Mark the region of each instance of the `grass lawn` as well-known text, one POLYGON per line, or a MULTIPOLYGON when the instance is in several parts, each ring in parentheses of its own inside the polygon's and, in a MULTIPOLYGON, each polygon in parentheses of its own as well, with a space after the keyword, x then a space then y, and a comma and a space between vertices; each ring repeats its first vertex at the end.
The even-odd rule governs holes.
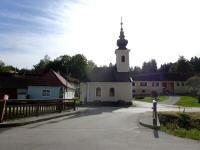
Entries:
POLYGON ((200 107, 200 103, 198 103, 198 99, 193 97, 187 96, 181 96, 180 100, 175 104, 179 106, 190 107, 200 107))
POLYGON ((159 114, 159 118, 161 126, 160 129, 163 131, 173 135, 185 138, 189 138, 197 140, 200 140, 200 112, 190 113, 186 113, 168 112, 162 112, 160 113, 159 114))
MULTIPOLYGON (((135 100, 141 101, 148 102, 152 103, 152 97, 150 96, 145 96, 144 99, 137 99, 135 100)), ((158 102, 160 102, 168 99, 170 97, 168 96, 158 96, 158 102)))

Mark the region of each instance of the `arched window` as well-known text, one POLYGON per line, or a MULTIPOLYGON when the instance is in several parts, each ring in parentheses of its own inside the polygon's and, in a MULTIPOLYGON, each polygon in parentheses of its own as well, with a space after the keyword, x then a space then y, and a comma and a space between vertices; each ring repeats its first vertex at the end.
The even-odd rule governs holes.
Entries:
POLYGON ((125 56, 121 56, 121 62, 125 62, 125 56))
POLYGON ((110 88, 109 96, 110 95, 111 96, 115 96, 115 89, 114 88, 110 88))
POLYGON ((99 88, 96 88, 96 96, 101 96, 101 88, 97 87, 99 88))

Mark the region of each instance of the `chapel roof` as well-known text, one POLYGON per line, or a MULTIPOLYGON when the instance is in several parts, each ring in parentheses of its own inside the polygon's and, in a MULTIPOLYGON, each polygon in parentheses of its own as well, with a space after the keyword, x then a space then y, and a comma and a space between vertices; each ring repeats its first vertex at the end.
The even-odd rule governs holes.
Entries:
POLYGON ((116 66, 112 67, 98 67, 94 68, 91 72, 87 74, 87 78, 86 82, 123 82, 140 81, 186 81, 190 76, 186 74, 174 73, 153 73, 136 75, 131 72, 117 72, 116 66))
POLYGON ((87 74, 87 78, 86 82, 131 82, 131 80, 130 73, 128 72, 117 72, 117 70, 115 66, 113 67, 98 67, 94 68, 91 72, 87 74))

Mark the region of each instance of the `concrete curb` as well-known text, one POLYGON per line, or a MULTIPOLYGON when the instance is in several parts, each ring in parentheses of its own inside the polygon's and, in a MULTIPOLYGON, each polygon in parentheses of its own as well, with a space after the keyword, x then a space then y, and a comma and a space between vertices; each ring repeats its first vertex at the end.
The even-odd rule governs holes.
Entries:
POLYGON ((153 121, 152 118, 153 120, 152 116, 152 112, 147 112, 145 113, 140 115, 139 118, 139 124, 145 127, 152 129, 158 129, 156 130, 160 129, 160 123, 158 119, 157 121, 157 125, 153 125, 153 121))
POLYGON ((159 130, 160 128, 160 126, 157 126, 144 123, 141 121, 139 121, 139 124, 143 126, 151 129, 155 129, 159 130))
POLYGON ((76 111, 63 114, 61 112, 60 116, 59 114, 54 116, 45 117, 43 118, 37 119, 26 121, 11 123, 2 123, 0 124, 0 128, 9 128, 13 127, 22 126, 35 123, 41 122, 49 120, 63 117, 71 115, 78 114, 82 112, 87 112, 87 110, 78 110, 76 111))

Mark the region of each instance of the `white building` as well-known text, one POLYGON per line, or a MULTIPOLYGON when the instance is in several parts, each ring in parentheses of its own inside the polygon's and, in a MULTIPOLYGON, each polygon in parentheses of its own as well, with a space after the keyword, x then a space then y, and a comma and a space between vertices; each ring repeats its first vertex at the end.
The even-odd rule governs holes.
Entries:
POLYGON ((9 99, 27 99, 25 98, 32 99, 70 99, 74 98, 75 94, 75 87, 61 76, 61 75, 52 70, 50 70, 44 74, 38 75, 18 75, 10 74, 0 75, 0 99, 2 99, 4 95, 9 95, 9 99))
POLYGON ((184 74, 162 73, 144 74, 136 75, 132 74, 129 69, 129 54, 130 50, 125 47, 129 43, 125 38, 121 22, 121 29, 119 38, 117 42, 118 49, 115 50, 116 58, 116 65, 113 67, 101 67, 95 68, 92 72, 88 74, 86 81, 80 84, 80 97, 81 101, 85 103, 89 102, 100 101, 102 102, 109 101, 115 102, 121 100, 126 102, 130 102, 133 96, 140 95, 151 95, 152 92, 156 92, 159 94, 169 94, 173 95, 180 94, 186 94, 190 92, 188 87, 185 85, 185 81, 187 80, 189 76, 184 74))
POLYGON ((130 102, 132 99, 132 80, 130 76, 129 63, 129 54, 130 50, 125 47, 128 43, 128 42, 125 38, 123 29, 122 25, 122 21, 121 23, 121 29, 119 38, 117 42, 118 49, 115 50, 116 58, 116 64, 114 67, 104 68, 106 67, 101 67, 95 68, 92 72, 88 74, 86 82, 81 83, 80 86, 80 97, 81 101, 87 103, 85 102, 101 101, 103 102, 108 101, 108 102, 112 101, 118 102, 116 101, 121 101, 130 102))
POLYGON ((75 94, 75 87, 61 76, 61 75, 52 70, 50 70, 50 71, 40 76, 34 76, 29 79, 28 80, 29 84, 28 82, 27 95, 29 95, 30 100, 31 99, 70 99, 74 98, 75 94))
POLYGON ((190 89, 185 83, 185 82, 189 77, 188 75, 175 73, 154 73, 152 74, 148 74, 132 75, 133 80, 132 85, 133 96, 136 95, 151 95, 152 91, 154 91, 158 93, 158 94, 162 94, 169 95, 167 94, 174 95, 183 95, 189 93, 190 93, 190 89))

